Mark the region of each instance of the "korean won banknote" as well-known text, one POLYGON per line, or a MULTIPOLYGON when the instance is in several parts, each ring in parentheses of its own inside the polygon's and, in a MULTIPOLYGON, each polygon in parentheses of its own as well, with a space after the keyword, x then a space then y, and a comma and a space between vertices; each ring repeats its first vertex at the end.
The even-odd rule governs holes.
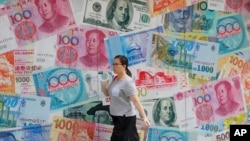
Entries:
POLYGON ((51 110, 55 110, 60 108, 64 108, 82 101, 86 100, 88 97, 86 93, 85 85, 84 80, 85 79, 80 70, 73 69, 67 68, 49 68, 38 71, 33 72, 33 77, 37 93, 37 95, 42 96, 46 96, 51 98, 51 110))
POLYGON ((82 23, 93 24, 102 27, 107 28, 118 31, 126 32, 144 28, 149 27, 150 27, 152 21, 151 20, 150 13, 146 2, 142 0, 132 1, 126 0, 128 1, 107 0, 98 1, 94 0, 86 0, 84 4, 83 14, 82 19, 82 23), (125 14, 122 14, 121 18, 118 18, 118 7, 120 7, 125 10, 121 12, 125 14))
POLYGON ((70 0, 56 0, 48 3, 44 3, 44 1, 34 0, 26 0, 24 1, 12 1, 14 2, 4 4, 4 7, 0 11, 0 16, 2 12, 3 13, 7 13, 11 26, 12 30, 16 37, 18 45, 24 45, 39 40, 68 29, 72 28, 76 26, 75 21, 69 1, 70 0), (54 8, 47 8, 44 6, 52 7, 54 8))
POLYGON ((152 33, 152 37, 148 37, 151 39, 148 46, 147 57, 147 66, 153 66, 159 68, 165 68, 170 69, 181 70, 207 76, 215 76, 217 72, 217 61, 219 54, 219 44, 217 43, 205 41, 197 40, 190 40, 180 39, 158 33, 152 33), (209 57, 212 55, 214 57, 209 57))

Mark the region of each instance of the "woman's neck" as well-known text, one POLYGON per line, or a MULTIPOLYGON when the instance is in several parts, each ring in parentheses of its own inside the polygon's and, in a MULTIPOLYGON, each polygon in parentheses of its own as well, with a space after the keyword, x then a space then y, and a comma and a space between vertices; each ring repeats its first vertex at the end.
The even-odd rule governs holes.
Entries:
POLYGON ((120 73, 122 74, 117 74, 117 79, 120 80, 124 79, 127 75, 126 73, 120 73))

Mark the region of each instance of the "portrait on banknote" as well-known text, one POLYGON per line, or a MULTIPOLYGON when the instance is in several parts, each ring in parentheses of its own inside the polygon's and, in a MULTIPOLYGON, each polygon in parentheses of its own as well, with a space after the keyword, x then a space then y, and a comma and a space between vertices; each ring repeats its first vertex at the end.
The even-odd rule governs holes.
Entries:
POLYGON ((67 26, 67 23, 69 19, 67 16, 62 15, 57 12, 58 8, 57 7, 56 0, 35 0, 35 4, 39 13, 41 17, 44 21, 39 27, 39 30, 46 33, 50 33, 55 31, 59 29, 62 29, 67 26))
POLYGON ((218 99, 219 106, 215 111, 218 115, 225 116, 231 113, 232 113, 238 109, 239 105, 239 103, 235 102, 233 99, 233 95, 231 95, 231 90, 232 85, 228 81, 224 80, 226 81, 221 81, 216 84, 215 83, 214 89, 216 93, 217 101, 218 99))
POLYGON ((106 56, 105 52, 104 39, 106 36, 101 30, 97 29, 92 29, 87 31, 86 31, 85 35, 86 41, 86 55, 79 57, 79 61, 77 62, 80 62, 79 67, 80 68, 90 68, 95 70, 100 69, 109 69, 110 67, 108 58, 106 56))
POLYGON ((128 0, 110 0, 110 4, 109 2, 108 7, 106 13, 107 20, 109 24, 109 25, 112 29, 119 30, 125 32, 131 31, 132 30, 127 28, 133 18, 133 10, 131 2, 128 0))
POLYGON ((175 107, 174 101, 172 97, 167 97, 169 98, 164 98, 160 99, 154 104, 153 111, 153 119, 154 123, 156 126, 173 127, 177 127, 179 126, 175 125, 175 122, 177 118, 175 107))
POLYGON ((193 7, 191 6, 189 6, 184 8, 176 10, 166 14, 165 16, 164 27, 170 31, 173 32, 191 32, 192 30, 192 23, 193 7))

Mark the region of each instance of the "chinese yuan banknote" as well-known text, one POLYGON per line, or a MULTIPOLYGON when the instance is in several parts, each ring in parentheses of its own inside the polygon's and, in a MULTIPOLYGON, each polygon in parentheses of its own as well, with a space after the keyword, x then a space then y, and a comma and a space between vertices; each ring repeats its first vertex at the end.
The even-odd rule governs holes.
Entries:
POLYGON ((118 35, 119 33, 115 31, 111 31, 103 28, 96 28, 95 26, 81 25, 76 28, 68 30, 57 35, 56 51, 55 66, 59 67, 70 68, 75 68, 85 70, 97 70, 106 71, 111 70, 104 42, 104 38, 108 38, 111 36, 118 35))
POLYGON ((199 85, 191 89, 175 95, 175 99, 178 100, 184 100, 191 97, 192 99, 192 109, 195 114, 198 126, 204 124, 208 122, 211 122, 230 117, 241 114, 246 113, 246 105, 244 100, 244 96, 243 89, 241 82, 241 78, 239 75, 235 75, 229 77, 220 79, 215 81, 212 81, 202 85, 199 85))
POLYGON ((0 129, 3 128, 7 128, 16 127, 18 116, 19 118, 19 111, 20 99, 20 95, 14 95, 4 94, 0 94, 0 125, 0 129))
POLYGON ((15 68, 14 72, 15 76, 14 75, 15 81, 14 79, 15 83, 16 84, 11 86, 15 86, 15 93, 24 94, 29 94, 36 95, 36 91, 34 81, 32 74, 33 72, 37 70, 41 70, 43 68, 39 65, 35 65, 34 62, 34 50, 32 49, 19 49, 17 50, 13 50, 14 56, 14 68, 15 68))
POLYGON ((120 5, 126 5, 126 7, 122 7, 128 9, 124 15, 123 13, 123 17, 121 21, 116 21, 116 19, 113 14, 115 9, 116 1, 110 0, 97 1, 93 0, 86 0, 83 5, 82 22, 84 24, 93 24, 102 27, 118 31, 126 32, 150 27, 152 22, 151 19, 149 10, 147 4, 145 0, 129 1, 125 1, 126 3, 118 1, 119 6, 120 5))
POLYGON ((4 137, 0 139, 3 139, 5 141, 9 141, 13 140, 18 141, 49 141, 50 139, 50 135, 51 125, 46 124, 48 125, 46 125, 33 125, 25 127, 9 128, 11 129, 5 130, 0 132, 0 135, 4 136, 4 137), (7 135, 7 138, 4 138, 6 137, 7 135), (9 136, 11 137, 8 137, 9 136))
POLYGON ((44 97, 35 95, 21 94, 20 97, 20 113, 19 117, 17 121, 17 126, 22 126, 39 125, 43 125, 48 124, 49 117, 50 111, 50 102, 51 102, 49 97, 44 97))
POLYGON ((10 24, 8 17, 5 15, 6 16, 1 16, 0 19, 0 27, 2 27, 0 34, 0 52, 1 54, 14 49, 18 48, 18 46, 16 42, 16 38, 10 27, 11 27, 10 24))
POLYGON ((137 69, 133 67, 130 69, 133 75, 133 78, 135 82, 138 91, 138 95, 141 100, 159 98, 170 96, 175 93, 181 90, 189 87, 188 81, 188 77, 187 73, 180 71, 161 69, 159 69, 150 67, 143 65, 145 66, 140 65, 137 69))
POLYGON ((217 64, 219 53, 219 44, 217 43, 205 41, 197 40, 188 40, 175 38, 162 34, 157 33, 153 33, 150 41, 148 46, 147 59, 147 65, 150 66, 170 69, 181 70, 207 76, 216 76, 217 70, 217 64))
POLYGON ((35 87, 36 87, 37 95, 42 96, 50 97, 51 99, 51 110, 55 110, 60 108, 64 108, 69 106, 83 101, 87 99, 88 97, 86 93, 85 85, 84 81, 85 79, 82 73, 82 71, 74 69, 66 68, 48 68, 42 70, 33 72, 33 76, 35 87))
POLYGON ((9 20, 11 24, 11 27, 15 35, 18 45, 22 46, 23 45, 28 44, 49 36, 63 31, 72 28, 76 26, 74 17, 70 5, 69 0, 58 0, 48 4, 52 4, 48 6, 53 6, 54 10, 50 11, 44 7, 43 1, 34 0, 30 1, 23 1, 25 2, 17 1, 12 1, 14 2, 4 4, 4 7, 0 11, 0 13, 7 13, 9 20), (48 17, 46 13, 50 13, 53 17, 48 17))
POLYGON ((61 141, 63 140, 68 141, 70 140, 75 141, 79 140, 84 141, 93 141, 96 125, 96 123, 92 122, 85 121, 83 120, 79 120, 61 117, 59 116, 54 116, 53 119, 50 134, 50 141, 61 141))
POLYGON ((217 29, 217 41, 220 45, 219 53, 220 55, 224 54, 231 53, 238 51, 247 47, 248 47, 248 43, 246 31, 244 24, 242 15, 236 14, 231 14, 229 15, 223 16, 219 18, 218 17, 216 29, 217 29))
POLYGON ((111 64, 113 63, 113 59, 117 54, 123 55, 127 57, 129 62, 129 66, 131 66, 146 62, 147 46, 149 45, 148 43, 150 42, 151 38, 150 34, 152 34, 152 32, 163 32, 163 26, 161 25, 159 26, 157 26, 146 29, 134 31, 132 32, 120 34, 116 36, 110 37, 112 38, 105 39, 105 44, 107 51, 110 63, 111 64))

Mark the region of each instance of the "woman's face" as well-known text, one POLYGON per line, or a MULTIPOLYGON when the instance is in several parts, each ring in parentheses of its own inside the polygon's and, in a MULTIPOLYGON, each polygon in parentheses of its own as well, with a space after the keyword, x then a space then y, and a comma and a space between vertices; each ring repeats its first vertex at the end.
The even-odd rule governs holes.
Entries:
POLYGON ((115 74, 117 74, 122 73, 125 69, 124 70, 124 65, 121 64, 120 59, 116 58, 115 60, 114 58, 113 66, 113 70, 115 74))

